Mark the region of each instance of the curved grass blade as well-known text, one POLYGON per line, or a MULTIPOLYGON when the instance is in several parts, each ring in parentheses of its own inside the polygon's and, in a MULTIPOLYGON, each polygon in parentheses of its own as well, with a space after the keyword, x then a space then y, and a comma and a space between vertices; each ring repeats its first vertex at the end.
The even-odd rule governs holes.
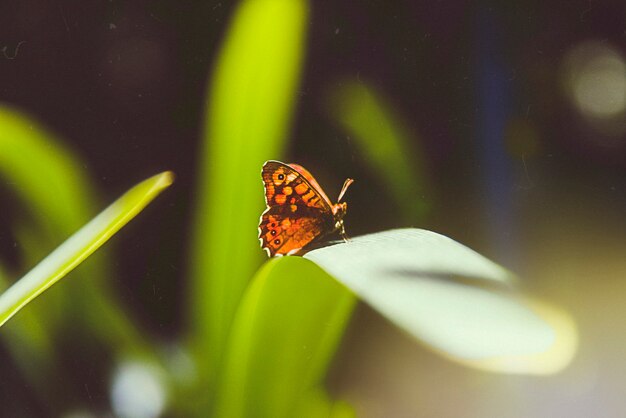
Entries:
POLYGON ((474 360, 453 359, 469 366, 489 371, 542 375, 548 375, 558 373, 570 364, 576 353, 579 339, 577 327, 570 315, 561 308, 531 299, 524 299, 524 303, 531 307, 539 316, 551 326, 555 333, 555 343, 550 346, 548 350, 538 353, 529 353, 518 355, 510 355, 474 360))
POLYGON ((31 215, 43 231, 42 238, 48 241, 58 240, 59 236, 66 236, 86 222, 95 212, 95 197, 93 193, 94 188, 88 183, 86 174, 77 157, 63 147, 60 141, 27 116, 4 106, 0 106, 0 175, 5 178, 7 183, 20 198, 31 215))
MULTIPOLYGON (((34 120, 26 115, 7 106, 0 105, 0 175, 4 181, 5 188, 14 195, 19 203, 13 230, 26 265, 32 265, 49 253, 59 241, 66 238, 88 221, 96 212, 94 190, 89 183, 87 174, 76 155, 64 147, 60 140, 34 120)), ((54 293, 34 310, 46 312, 47 332, 53 333, 67 319, 73 304, 66 303, 66 299, 72 297, 69 293, 84 294, 83 281, 79 281, 75 286, 66 287, 54 293)), ((96 287, 106 274, 105 269, 107 264, 100 254, 80 272, 90 277, 90 284, 96 287)))
POLYGON ((237 7, 221 50, 209 89, 201 169, 195 220, 191 264, 190 311, 192 337, 202 382, 209 382, 214 375, 237 307, 248 283, 262 261, 264 255, 260 249, 257 237, 258 220, 263 208, 263 192, 260 171, 265 160, 277 158, 282 155, 293 108, 293 104, 299 79, 307 17, 307 2, 303 0, 243 0, 237 7))
MULTIPOLYGON (((322 405, 323 400, 318 395, 316 399, 310 398, 313 390, 318 390, 352 311, 356 300, 353 294, 310 261, 299 257, 285 257, 271 260, 262 267, 253 280, 240 304, 233 326, 224 360, 224 367, 219 381, 216 416, 232 418, 250 417, 285 418, 304 415, 298 409, 311 402, 318 411, 331 411, 333 404, 322 405)), ((337 416, 347 416, 337 410, 337 416)))
MULTIPOLYGON (((56 401, 61 394, 58 388, 47 385, 45 378, 52 376, 61 376, 62 372, 58 368, 59 360, 54 349, 54 343, 50 336, 48 331, 41 323, 33 312, 25 311, 19 320, 7 325, 0 336, 4 345, 10 353, 21 372, 28 380, 29 384, 36 390, 38 397, 48 405, 56 405, 56 401)), ((0 293, 9 287, 10 281, 5 273, 4 268, 0 268, 0 293)))
MULTIPOLYGON (((506 270, 459 243, 433 232, 415 229, 400 229, 354 238, 349 242, 314 250, 305 255, 354 292, 367 303, 401 328, 429 346, 451 358, 476 366, 489 365, 492 370, 522 373, 537 373, 537 361, 527 361, 530 357, 548 353, 557 344, 556 337, 563 334, 558 332, 533 308, 509 288, 512 277, 506 270), (517 359, 529 362, 517 362, 518 367, 508 367, 517 359)), ((570 351, 575 350, 576 341, 570 341, 570 351)))
MULTIPOLYGON (((34 265, 54 249, 58 242, 70 236, 97 213, 95 190, 84 164, 77 155, 63 145, 63 141, 29 116, 4 105, 0 105, 0 176, 5 190, 13 195, 18 204, 12 224, 12 230, 20 251, 20 257, 26 265, 34 265)), ((113 348, 119 354, 141 352, 154 357, 148 345, 117 303, 106 280, 110 275, 107 251, 100 251, 74 272, 75 280, 49 294, 13 321, 3 330, 2 335, 8 349, 23 375, 35 389, 44 404, 55 405, 59 392, 45 386, 50 379, 63 374, 58 368, 57 335, 69 322, 105 346, 113 348)), ((0 280, 0 293, 8 288, 15 275, 11 274, 0 280)))
POLYGON ((68 239, 29 272, 0 295, 0 327, 4 323, 28 303, 71 271, 102 245, 123 226, 134 217, 155 197, 173 182, 173 175, 169 172, 164 172, 140 183, 131 189, 68 239))
MULTIPOLYGON (((21 254, 27 265, 33 265, 53 250, 60 240, 64 240, 86 223, 97 213, 95 189, 84 166, 78 156, 62 145, 62 141, 30 117, 9 107, 0 105, 0 174, 6 188, 18 198, 20 204, 14 224, 13 232, 21 249, 21 254)), ((40 318, 45 317, 46 326, 44 330, 52 341, 57 328, 69 320, 81 328, 88 329, 93 336, 104 344, 120 351, 135 350, 138 346, 148 347, 142 337, 117 304, 106 279, 110 277, 109 260, 104 250, 76 269, 75 275, 89 280, 78 280, 57 290, 33 307, 33 316, 40 318)))
POLYGON ((427 193, 427 175, 421 150, 415 148, 416 141, 411 138, 409 132, 389 105, 384 101, 376 91, 366 84, 354 82, 345 82, 331 97, 332 116, 337 119, 349 134, 353 142, 373 168, 385 182, 385 186, 390 190, 391 195, 397 202, 406 221, 410 223, 422 218, 428 210, 428 202, 424 197, 427 193))

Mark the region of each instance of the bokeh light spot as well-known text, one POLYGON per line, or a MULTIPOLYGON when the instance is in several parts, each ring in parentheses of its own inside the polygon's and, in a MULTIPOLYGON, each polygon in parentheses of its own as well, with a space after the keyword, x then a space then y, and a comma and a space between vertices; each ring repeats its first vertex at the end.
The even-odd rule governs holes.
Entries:
POLYGON ((167 395, 162 371, 149 363, 133 361, 122 363, 118 368, 113 378, 111 386, 111 401, 113 410, 118 417, 153 418, 160 416, 165 408, 167 395))
POLYGON ((613 119, 623 115, 626 110, 626 64, 623 57, 618 51, 608 44, 595 41, 588 41, 574 47, 567 55, 564 62, 564 79, 567 92, 576 107, 584 116, 595 119, 613 119))

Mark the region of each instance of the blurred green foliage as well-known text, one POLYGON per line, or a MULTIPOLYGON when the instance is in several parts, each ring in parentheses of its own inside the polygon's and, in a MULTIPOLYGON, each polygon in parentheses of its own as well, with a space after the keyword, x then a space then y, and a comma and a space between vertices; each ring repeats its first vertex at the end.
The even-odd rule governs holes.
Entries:
MULTIPOLYGON (((70 151, 64 148, 58 139, 32 119, 3 105, 0 109, 0 174, 5 180, 5 187, 17 197, 20 205, 13 232, 27 264, 31 265, 41 260, 59 241, 68 237, 84 224, 96 211, 95 190, 77 157, 70 151)), ((52 391, 42 383, 58 373, 58 356, 54 341, 58 341, 68 323, 87 332, 100 343, 121 355, 130 352, 151 352, 150 345, 127 319, 117 300, 113 297, 110 283, 105 280, 109 275, 109 260, 105 253, 101 253, 74 273, 80 277, 68 285, 57 287, 38 303, 31 305, 27 311, 3 328, 10 342, 8 346, 24 374, 33 377, 33 384, 43 398, 50 400, 49 404, 54 405, 54 399, 49 399, 52 391)), ((42 291, 53 283, 44 280, 46 271, 41 283, 33 283, 32 289, 24 289, 26 293, 42 291)), ((3 308, 3 322, 22 305, 9 303, 3 308)), ((8 288, 9 282, 6 272, 1 283, 3 288, 8 288)), ((1 300, 10 302, 5 291, 1 300)))
MULTIPOLYGON (((253 417, 352 417, 355 413, 349 404, 331 399, 324 387, 324 378, 356 302, 354 294, 340 283, 351 283, 319 260, 317 265, 306 258, 288 257, 264 263, 257 236, 258 219, 263 207, 263 191, 260 173, 263 161, 284 157, 305 48, 308 7, 306 0, 244 0, 236 8, 208 85, 202 149, 199 161, 188 291, 185 306, 189 323, 180 345, 166 349, 143 334, 128 320, 108 288, 111 260, 106 256, 88 263, 76 272, 88 280, 74 280, 76 291, 69 284, 47 294, 2 328, 3 336, 24 373, 47 402, 50 397, 43 371, 49 375, 63 373, 56 368, 54 330, 66 326, 69 316, 64 312, 71 299, 72 315, 83 324, 86 338, 94 337, 117 356, 115 360, 121 370, 125 364, 133 365, 132 370, 158 370, 143 374, 169 401, 167 414, 182 416, 253 417), (61 311, 57 319, 49 312, 61 311)), ((62 147, 60 141, 28 118, 9 109, 0 109, 0 173, 29 214, 17 219, 15 233, 32 263, 94 216, 95 191, 78 157, 62 147)), ((349 132, 368 163, 387 186, 409 223, 421 218, 427 209, 425 168, 419 150, 410 149, 409 135, 398 117, 369 85, 348 83, 333 96, 333 116, 349 132)), ((158 177, 137 186, 122 198, 121 213, 134 215, 155 193, 158 177), (128 208, 128 199, 142 203, 128 208)), ((136 401, 153 408, 158 403, 128 381, 129 374, 118 370, 112 380, 112 393, 137 397, 136 401)), ((120 224, 108 224, 98 217, 93 222, 112 233, 120 224)), ((327 257, 325 262, 342 266, 341 257, 327 257)), ((91 234, 80 248, 88 250, 95 237, 91 234)), ((43 277, 34 287, 42 291, 48 282, 43 277)), ((112 398, 112 411, 124 415, 130 409, 117 410, 112 398)), ((7 287, 8 279, 0 274, 0 285, 7 287)))
POLYGON ((201 156, 194 227, 190 297, 191 339, 198 356, 198 366, 207 384, 214 379, 234 315, 245 288, 264 256, 258 245, 257 231, 259 215, 263 207, 263 197, 260 176, 263 161, 283 155, 297 87, 299 81, 307 16, 307 3, 303 0, 247 0, 240 4, 233 17, 208 88, 203 151, 201 156))
POLYGON ((66 275, 80 264, 137 214, 162 190, 170 185, 172 181, 171 174, 166 172, 151 178, 135 186, 69 238, 16 283, 0 295, 0 327, 23 307, 66 275))
POLYGON ((287 257, 283 259, 274 259, 265 264, 254 277, 243 298, 234 321, 219 387, 216 417, 282 417, 303 416, 304 412, 297 409, 298 404, 309 404, 305 399, 310 396, 318 396, 317 392, 309 393, 320 385, 355 302, 353 294, 313 263, 301 257, 287 257))
POLYGON ((423 218, 428 210, 428 200, 427 180, 424 157, 420 149, 414 146, 420 142, 413 139, 399 117, 390 105, 368 84, 349 80, 331 93, 330 104, 331 114, 349 134, 352 141, 385 184, 384 185, 390 192, 391 196, 397 203, 406 222, 413 223, 423 218))
MULTIPOLYGON (((59 140, 33 120, 10 108, 2 107, 0 111, 0 174, 6 179, 5 183, 19 199, 24 210, 18 218, 14 233, 24 249, 27 263, 32 264, 38 261, 58 244, 59 239, 67 238, 93 216, 97 205, 95 189, 77 156, 63 146, 59 140)), ((110 262, 105 253, 100 253, 89 263, 78 269, 77 274, 90 280, 77 280, 70 286, 55 289, 43 304, 39 315, 46 315, 47 332, 53 333, 71 316, 72 320, 92 330, 101 342, 122 351, 136 346, 143 339, 124 316, 117 301, 112 295, 110 285, 105 279, 109 276, 110 262)))

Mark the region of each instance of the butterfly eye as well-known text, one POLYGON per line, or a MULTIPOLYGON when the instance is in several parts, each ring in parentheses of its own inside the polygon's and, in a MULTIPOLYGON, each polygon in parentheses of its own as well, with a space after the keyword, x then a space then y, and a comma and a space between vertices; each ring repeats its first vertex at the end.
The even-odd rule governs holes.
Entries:
POLYGON ((280 239, 276 239, 275 241, 274 239, 274 244, 277 245, 279 245, 281 243, 280 239))

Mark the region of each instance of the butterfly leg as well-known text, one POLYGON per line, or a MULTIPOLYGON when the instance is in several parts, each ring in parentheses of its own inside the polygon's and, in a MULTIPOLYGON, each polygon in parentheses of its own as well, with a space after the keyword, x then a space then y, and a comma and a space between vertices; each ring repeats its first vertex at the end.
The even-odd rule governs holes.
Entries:
POLYGON ((349 242, 349 239, 346 233, 345 228, 343 222, 341 222, 340 227, 340 234, 345 243, 349 242))

